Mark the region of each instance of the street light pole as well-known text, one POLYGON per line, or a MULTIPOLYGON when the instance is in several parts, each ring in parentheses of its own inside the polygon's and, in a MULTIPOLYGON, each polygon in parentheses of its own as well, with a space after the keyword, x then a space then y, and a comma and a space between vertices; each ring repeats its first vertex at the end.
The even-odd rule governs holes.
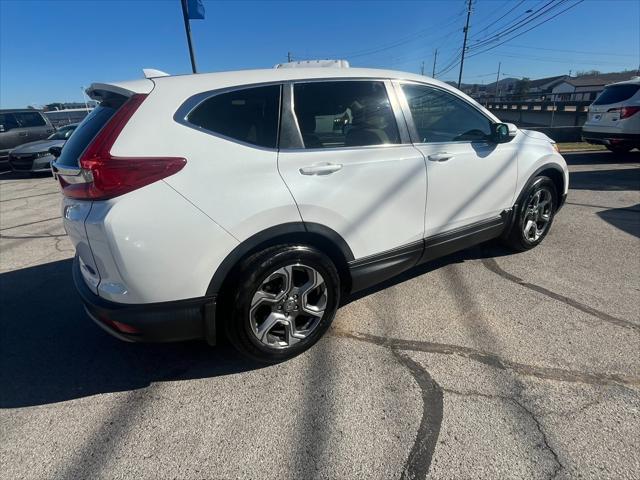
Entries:
POLYGON ((191 34, 190 25, 188 14, 187 0, 181 0, 182 9, 184 22, 188 45, 192 70, 193 74, 197 73, 196 68, 195 57, 193 49, 191 34))
POLYGON ((460 67, 458 83, 457 87, 460 88, 462 76, 464 60, 465 58, 466 48, 468 33, 470 17, 472 9, 471 10, 472 4, 472 0, 468 0, 468 9, 467 13, 466 24, 464 28, 464 38, 462 52, 460 67))

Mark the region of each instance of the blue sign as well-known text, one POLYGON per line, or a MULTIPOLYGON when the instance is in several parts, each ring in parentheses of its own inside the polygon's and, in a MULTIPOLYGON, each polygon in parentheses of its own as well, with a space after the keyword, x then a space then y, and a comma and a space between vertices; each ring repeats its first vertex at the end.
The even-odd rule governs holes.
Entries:
POLYGON ((205 19, 205 9, 202 0, 187 0, 187 10, 189 19, 205 19))

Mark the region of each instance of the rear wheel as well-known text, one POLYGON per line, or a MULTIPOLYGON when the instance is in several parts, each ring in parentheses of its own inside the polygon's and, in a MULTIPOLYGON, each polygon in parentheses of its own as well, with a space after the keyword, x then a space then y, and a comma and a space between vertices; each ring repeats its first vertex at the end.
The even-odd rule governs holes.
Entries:
POLYGON ((283 245, 266 249, 246 259, 240 267, 234 294, 231 298, 231 307, 225 323, 226 332, 230 341, 242 354, 259 361, 273 363, 288 359, 310 348, 326 331, 334 318, 340 298, 340 283, 336 268, 328 257, 312 247, 293 245, 283 245))
POLYGON ((558 203, 556 189, 552 180, 545 176, 538 176, 533 180, 524 193, 516 211, 516 217, 509 232, 504 239, 507 245, 517 250, 522 251, 530 249, 540 244, 550 229, 558 203))
POLYGON ((620 144, 614 145, 615 144, 610 144, 605 146, 607 149, 614 153, 628 153, 633 147, 629 145, 620 144))

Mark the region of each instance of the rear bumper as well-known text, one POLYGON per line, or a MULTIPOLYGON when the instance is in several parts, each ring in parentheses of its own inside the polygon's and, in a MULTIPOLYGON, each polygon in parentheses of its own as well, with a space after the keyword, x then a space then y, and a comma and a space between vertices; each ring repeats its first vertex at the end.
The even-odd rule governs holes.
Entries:
POLYGON ((88 314, 98 325, 112 335, 122 340, 137 342, 163 342, 180 341, 204 338, 211 344, 215 344, 215 297, 204 297, 177 301, 146 304, 125 304, 108 301, 94 294, 86 284, 81 273, 77 255, 73 263, 73 281, 88 314))
POLYGON ((617 143, 623 142, 627 143, 640 144, 640 134, 619 133, 613 132, 599 132, 584 130, 583 128, 582 135, 583 140, 590 143, 604 144, 606 145, 612 142, 617 143))

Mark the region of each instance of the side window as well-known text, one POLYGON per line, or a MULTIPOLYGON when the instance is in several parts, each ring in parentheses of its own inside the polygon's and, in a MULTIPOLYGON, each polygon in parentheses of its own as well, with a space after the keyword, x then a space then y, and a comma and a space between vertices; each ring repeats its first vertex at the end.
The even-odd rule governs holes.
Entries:
POLYGON ((14 114, 21 127, 32 127, 45 126, 46 122, 40 113, 36 112, 17 112, 14 114))
POLYGON ((399 133, 393 112, 389 101, 384 83, 377 81, 328 81, 324 82, 299 83, 294 85, 294 109, 304 142, 305 148, 329 148, 393 144, 400 143, 399 133))
POLYGON ((187 120, 191 123, 209 131, 243 142, 267 148, 276 148, 278 132, 280 96, 281 89, 279 85, 266 86, 242 89, 216 95, 206 100, 199 105, 188 115, 187 120))
POLYGON ((12 129, 19 128, 18 124, 13 113, 0 113, 0 126, 2 126, 5 131, 12 129))
POLYGON ((464 101, 447 92, 427 86, 422 85, 404 84, 402 87, 410 109, 421 143, 468 141, 485 141, 491 136, 491 121, 464 101))

